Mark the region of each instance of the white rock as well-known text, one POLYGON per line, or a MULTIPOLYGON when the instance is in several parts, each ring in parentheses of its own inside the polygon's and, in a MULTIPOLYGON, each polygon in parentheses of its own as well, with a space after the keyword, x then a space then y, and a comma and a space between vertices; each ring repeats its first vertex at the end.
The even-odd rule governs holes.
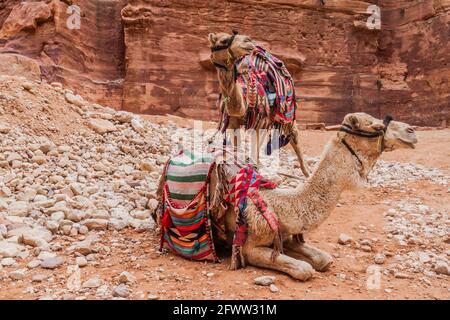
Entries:
POLYGON ((130 296, 131 294, 131 292, 129 288, 124 284, 120 284, 120 285, 114 287, 113 290, 113 296, 117 297, 126 298, 130 296))
POLYGON ((269 286, 275 282, 276 278, 275 276, 261 276, 254 279, 254 283, 257 285, 265 286, 269 286))
POLYGON ((96 132, 100 134, 104 134, 110 132, 116 131, 117 129, 115 125, 111 122, 107 120, 101 119, 90 119, 88 122, 88 126, 96 132))
POLYGON ((37 257, 38 260, 43 260, 56 257, 57 255, 55 253, 47 251, 41 251, 37 257))
POLYGON ((52 257, 54 258, 49 258, 42 261, 41 263, 41 267, 47 269, 54 269, 59 267, 60 266, 64 263, 64 259, 60 257, 52 257))
POLYGON ((75 95, 71 93, 67 92, 65 95, 65 97, 66 101, 79 107, 82 107, 85 103, 82 97, 78 95, 75 95))
POLYGON ((15 201, 17 202, 12 202, 8 207, 8 214, 12 216, 26 217, 29 213, 31 209, 31 208, 28 202, 24 201, 15 201))
POLYGON ((23 280, 26 276, 26 269, 20 269, 13 271, 9 273, 9 277, 13 280, 23 280))
POLYGON ((40 266, 41 262, 40 260, 33 260, 31 261, 27 264, 28 269, 29 268, 32 269, 36 268, 40 266))
POLYGON ((139 118, 136 117, 131 120, 131 125, 133 129, 137 132, 141 134, 144 134, 146 130, 145 127, 145 126, 140 118, 139 118))
POLYGON ((102 281, 99 277, 95 277, 90 279, 89 279, 82 284, 83 288, 97 288, 101 286, 102 285, 102 281))
POLYGON ((76 263, 79 267, 83 267, 87 266, 88 262, 86 258, 81 256, 76 258, 76 263))
POLYGON ((276 293, 280 291, 274 284, 271 284, 269 288, 271 289, 269 290, 273 293, 276 293))
POLYGON ((346 245, 351 243, 353 240, 354 239, 350 236, 344 233, 341 233, 339 236, 338 243, 342 245, 346 245))
POLYGON ((23 250, 24 250, 23 246, 19 245, 20 244, 13 243, 6 241, 0 241, 0 258, 12 258, 17 256, 23 250))
POLYGON ((10 257, 6 258, 5 258, 1 260, 0 264, 3 266, 11 266, 15 264, 16 262, 16 260, 10 257))
POLYGON ((35 247, 47 248, 49 243, 52 239, 52 235, 50 231, 41 227, 37 227, 32 229, 26 228, 22 228, 22 230, 16 233, 19 235, 19 242, 35 247))
POLYGON ((106 230, 108 225, 108 220, 104 219, 87 219, 82 222, 82 224, 85 226, 90 230, 106 230))
POLYGON ((386 260, 386 256, 384 254, 380 253, 375 255, 374 260, 376 264, 384 264, 385 260, 386 260))
POLYGON ((2 134, 6 134, 10 132, 11 130, 11 129, 7 124, 0 122, 0 133, 2 134))
POLYGON ((445 262, 440 260, 438 261, 437 261, 434 269, 436 273, 446 275, 450 275, 450 268, 448 264, 445 262))

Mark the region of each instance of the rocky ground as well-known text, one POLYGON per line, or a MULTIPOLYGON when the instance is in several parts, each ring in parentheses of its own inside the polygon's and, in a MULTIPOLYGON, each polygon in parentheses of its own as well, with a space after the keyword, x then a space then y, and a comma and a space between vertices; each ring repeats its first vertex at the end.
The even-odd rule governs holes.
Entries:
MULTIPOLYGON (((184 119, 139 116, 90 103, 58 83, 50 84, 0 76, 0 299, 165 299, 169 298, 216 299, 261 298, 270 299, 373 298, 398 299, 419 298, 450 299, 449 267, 450 247, 449 229, 450 193, 449 182, 450 130, 420 131, 418 148, 384 155, 370 176, 368 189, 345 194, 333 214, 318 230, 307 236, 306 240, 331 253, 337 261, 329 271, 315 275, 312 281, 301 283, 279 273, 250 267, 237 271, 228 270, 229 261, 227 252, 220 253, 225 260, 219 264, 192 262, 158 250, 159 241, 150 212, 156 205, 155 195, 158 179, 168 155, 176 149, 178 138, 193 135, 188 122, 184 119)), ((281 169, 274 169, 266 163, 263 172, 285 187, 296 186, 301 180, 278 174, 301 175, 291 151, 282 151, 281 169)), ((314 166, 325 143, 333 133, 328 132, 306 131, 302 135, 310 166, 314 166)))

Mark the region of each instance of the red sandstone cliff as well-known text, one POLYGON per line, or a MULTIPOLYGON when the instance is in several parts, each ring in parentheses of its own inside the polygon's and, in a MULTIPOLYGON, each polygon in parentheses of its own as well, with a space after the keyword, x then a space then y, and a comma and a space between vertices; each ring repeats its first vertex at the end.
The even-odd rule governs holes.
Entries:
MULTIPOLYGON (((395 0, 372 1, 326 0, 323 7, 318 0, 189 0, 130 0, 106 1, 102 0, 28 1, 0 0, 0 52, 15 53, 22 56, 0 55, 2 61, 15 61, 24 56, 34 59, 40 67, 44 79, 66 83, 84 95, 100 103, 141 113, 170 113, 204 119, 213 119, 217 87, 215 72, 208 61, 209 52, 206 37, 208 33, 236 29, 267 47, 286 62, 296 81, 300 98, 299 118, 303 121, 335 123, 340 121, 345 113, 353 111, 365 111, 377 116, 391 112, 395 117, 421 125, 439 125, 443 120, 450 119, 450 43, 450 0, 401 1, 395 0), (382 30, 369 30, 366 26, 368 5, 376 3, 382 6, 382 30), (66 26, 68 4, 73 3, 81 7, 81 30, 69 30, 66 26)), ((28 67, 14 70, 36 69, 28 59, 24 62, 28 67)), ((5 69, 0 60, 0 73, 5 69)))

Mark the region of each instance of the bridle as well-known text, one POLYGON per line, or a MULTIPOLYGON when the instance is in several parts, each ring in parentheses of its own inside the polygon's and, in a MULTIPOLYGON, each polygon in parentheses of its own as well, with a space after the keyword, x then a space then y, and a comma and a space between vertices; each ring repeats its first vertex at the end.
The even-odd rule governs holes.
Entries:
POLYGON ((228 56, 228 58, 227 65, 225 65, 220 64, 213 61, 211 61, 217 69, 218 68, 228 71, 228 70, 227 66, 229 66, 232 62, 234 60, 234 56, 231 47, 235 39, 236 35, 238 35, 238 31, 232 31, 232 35, 230 39, 228 39, 227 44, 223 45, 219 45, 211 47, 211 52, 215 52, 223 50, 227 50, 228 56))
MULTIPOLYGON (((384 137, 390 123, 394 118, 388 114, 383 121, 384 127, 383 129, 372 132, 362 130, 354 129, 349 125, 345 124, 342 124, 339 131, 347 133, 353 135, 365 138, 379 138, 380 148, 381 153, 384 149, 384 137)), ((347 142, 344 138, 340 140, 343 144, 349 151, 358 161, 361 166, 363 166, 363 162, 357 154, 347 142)))

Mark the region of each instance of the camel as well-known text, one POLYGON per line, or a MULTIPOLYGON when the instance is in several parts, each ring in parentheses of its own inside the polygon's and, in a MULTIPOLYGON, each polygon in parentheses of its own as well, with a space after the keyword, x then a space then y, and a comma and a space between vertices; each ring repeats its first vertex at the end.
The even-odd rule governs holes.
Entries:
MULTIPOLYGON (((260 189, 260 194, 271 211, 275 213, 280 223, 284 252, 273 256, 273 248, 276 235, 252 202, 248 201, 246 214, 248 223, 248 237, 242 249, 244 263, 258 267, 276 270, 287 274, 298 280, 305 281, 311 278, 315 271, 322 272, 328 270, 333 261, 331 255, 305 243, 303 236, 320 226, 329 216, 337 204, 342 192, 364 186, 367 182, 368 175, 382 152, 405 148, 414 148, 417 141, 414 129, 410 125, 387 118, 384 122, 364 113, 355 113, 346 115, 336 136, 331 139, 323 151, 321 158, 312 175, 304 184, 292 189, 260 189)), ((225 227, 227 236, 232 239, 236 224, 236 213, 232 207, 225 211, 225 227)), ((217 185, 221 178, 219 166, 215 170, 210 186, 210 193, 213 197, 220 196, 217 185)))
MULTIPOLYGON (((247 108, 243 98, 242 88, 240 84, 235 81, 236 77, 235 62, 242 57, 252 52, 255 46, 250 37, 243 35, 238 35, 235 31, 232 35, 225 33, 209 34, 208 38, 211 46, 211 60, 216 67, 218 76, 221 94, 223 98, 223 104, 221 107, 229 117, 228 129, 232 130, 236 130, 244 126, 247 108)), ((306 177, 310 177, 310 171, 306 162, 303 156, 299 141, 299 134, 295 120, 287 126, 285 133, 291 137, 290 142, 297 156, 300 166, 302 172, 306 177)), ((256 142, 252 149, 253 153, 256 152, 256 165, 260 166, 260 148, 265 138, 266 134, 261 135, 260 129, 269 129, 273 127, 274 122, 270 117, 266 117, 255 129, 256 137, 256 142)), ((234 145, 237 146, 239 138, 238 133, 234 136, 234 145)), ((219 131, 222 124, 223 123, 219 123, 219 131)))

